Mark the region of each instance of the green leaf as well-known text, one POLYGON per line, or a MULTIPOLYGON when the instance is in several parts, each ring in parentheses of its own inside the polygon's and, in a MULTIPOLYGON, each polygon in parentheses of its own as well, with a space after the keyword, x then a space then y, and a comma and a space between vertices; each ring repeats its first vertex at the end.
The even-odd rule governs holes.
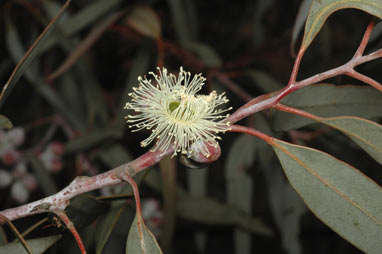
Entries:
MULTIPOLYGON (((59 112, 75 127, 81 130, 84 129, 84 125, 80 119, 77 115, 73 114, 73 111, 69 110, 67 106, 53 89, 44 81, 43 77, 39 77, 39 75, 34 67, 38 66, 38 64, 30 66, 25 72, 25 76, 28 80, 39 93, 59 112)), ((15 33, 16 29, 10 21, 11 20, 5 20, 8 22, 6 26, 10 27, 6 36, 6 38, 10 54, 13 60, 16 62, 21 58, 25 51, 21 43, 21 40, 16 32, 15 33)))
POLYGON ((256 87, 260 88, 264 92, 268 93, 279 90, 283 87, 282 83, 276 80, 266 72, 259 70, 249 70, 247 73, 248 75, 256 85, 256 87))
POLYGON ((133 8, 129 13, 125 20, 127 24, 128 24, 143 35, 156 39, 160 37, 161 35, 161 23, 158 16, 154 11, 154 10, 148 7, 145 7, 140 6, 133 8))
POLYGON ((184 43, 184 47, 196 54, 203 62, 207 67, 217 67, 221 65, 222 61, 220 57, 215 50, 211 47, 209 45, 197 42, 193 42, 189 43, 184 43))
POLYGON ((380 39, 382 35, 382 21, 379 21, 375 26, 373 29, 369 39, 369 44, 372 43, 378 39, 380 39))
POLYGON ((225 176, 227 183, 227 199, 228 203, 238 207, 244 211, 249 214, 251 213, 251 201, 253 189, 253 183, 251 177, 246 172, 253 163, 256 156, 256 143, 260 143, 257 138, 243 134, 236 139, 233 143, 230 150, 225 169, 225 176))
POLYGON ((301 146, 294 145, 273 138, 270 143, 275 151, 288 178, 291 184, 300 195, 304 201, 314 214, 337 233, 363 251, 367 253, 380 253, 382 246, 382 188, 375 183, 356 169, 345 163, 323 152, 313 149, 301 146))
POLYGON ((81 195, 77 196, 71 200, 70 205, 66 209, 67 214, 77 229, 83 228, 91 223, 97 219, 100 214, 104 213, 107 206, 104 202, 98 201, 93 197, 88 195, 81 195))
POLYGON ((168 0, 168 5, 169 5, 173 21, 174 29, 178 39, 183 46, 187 43, 191 42, 195 40, 195 33, 193 33, 192 27, 195 20, 189 11, 194 8, 186 8, 188 3, 192 3, 192 1, 176 0, 168 0))
POLYGON ((128 153, 126 149, 122 146, 118 144, 117 144, 112 145, 112 146, 101 149, 99 156, 103 163, 105 163, 109 168, 113 168, 130 161, 134 159, 133 158, 132 155, 128 153))
POLYGON ((136 215, 130 229, 126 244, 126 254, 154 254, 158 253, 161 254, 162 252, 154 236, 148 229, 144 223, 143 219, 140 215, 136 215))
POLYGON ((382 126, 374 122, 365 119, 354 117, 339 117, 335 118, 321 118, 317 120, 328 125, 342 132, 348 136, 364 150, 379 163, 382 164, 382 126))
MULTIPOLYGON (((282 104, 297 108, 322 117, 332 117, 344 115, 352 116, 356 116, 364 118, 373 118, 382 116, 382 94, 377 92, 373 87, 347 85, 343 86, 336 86, 328 84, 318 84, 298 90, 285 97, 281 102, 282 104)), ((277 111, 272 115, 272 129, 279 131, 285 131, 302 127, 315 122, 314 120, 283 112, 277 111)))
POLYGON ((272 235, 272 230, 261 221, 260 220, 249 216, 241 210, 233 206, 225 204, 210 198, 198 197, 189 197, 185 196, 177 201, 177 214, 186 219, 210 225, 225 225, 230 226, 235 225, 258 234, 267 236, 272 235))
MULTIPOLYGON (((91 24, 99 20, 99 18, 103 16, 107 13, 114 9, 119 5, 122 0, 110 0, 106 1, 102 0, 98 0, 96 1, 92 1, 88 3, 85 7, 77 12, 72 17, 68 18, 60 24, 60 27, 63 31, 68 37, 72 36, 87 27, 91 24)), ((60 39, 57 37, 51 37, 43 46, 41 53, 49 49, 56 44, 60 42, 60 39)), ((46 1, 43 2, 45 9, 49 8, 49 3, 46 1)))
MULTIPOLYGON (((52 32, 60 19, 69 5, 70 1, 67 1, 61 9, 57 15, 51 22, 44 30, 39 37, 38 37, 30 48, 20 60, 16 66, 7 82, 3 88, 2 92, 0 96, 0 106, 2 105, 9 94, 17 82, 24 73, 29 66, 33 61, 37 55, 43 44, 52 32)), ((9 25, 10 23, 10 19, 9 15, 6 15, 7 21, 6 31, 7 35, 16 33, 16 29, 11 29, 9 25)))
MULTIPOLYGON (((226 197, 228 204, 232 205, 240 209, 247 214, 251 214, 252 210, 253 184, 251 177, 246 173, 256 157, 256 143, 260 143, 258 139, 252 136, 243 134, 237 138, 232 145, 230 150, 225 169, 226 185, 226 197)), ((239 228, 234 231, 233 235, 235 243, 235 253, 251 253, 251 236, 250 232, 244 231, 239 228)))
POLYGON ((11 121, 5 116, 4 115, 0 115, 0 130, 5 129, 9 129, 13 127, 13 125, 11 121))
MULTIPOLYGON (((61 235, 52 235, 54 236, 44 237, 28 240, 26 241, 30 247, 33 252, 33 254, 41 254, 43 253, 56 242, 61 238, 61 235)), ((24 248, 20 242, 14 242, 4 245, 0 246, 0 253, 15 254, 19 254, 28 253, 24 248)))
POLYGON ((88 133, 85 134, 79 137, 68 142, 65 147, 65 152, 68 153, 80 151, 83 151, 103 142, 106 140, 117 139, 121 138, 123 134, 121 131, 113 129, 108 129, 110 130, 105 129, 107 130, 99 130, 88 133))
POLYGON ((126 201, 115 201, 117 202, 113 202, 111 209, 106 215, 102 217, 101 221, 97 224, 96 235, 96 254, 101 254, 108 240, 122 213, 126 207, 126 201))
POLYGON ((294 56, 295 54, 295 44, 299 34, 302 28, 305 23, 308 16, 309 11, 313 0, 303 0, 299 8, 296 18, 293 28, 291 40, 291 52, 294 56))
POLYGON ((341 9, 348 8, 354 8, 362 10, 368 13, 377 17, 382 18, 382 4, 381 0, 314 0, 311 6, 305 26, 305 31, 301 48, 307 49, 311 43, 322 27, 326 20, 332 13, 341 9))
POLYGON ((151 60, 151 53, 152 53, 150 44, 144 43, 143 42, 134 58, 132 65, 129 71, 128 77, 125 83, 125 87, 122 94, 121 98, 120 107, 117 118, 115 126, 123 130, 125 129, 126 125, 124 117, 128 111, 124 109, 126 102, 130 100, 130 96, 127 95, 132 92, 132 88, 138 84, 137 77, 144 75, 148 68, 151 60))

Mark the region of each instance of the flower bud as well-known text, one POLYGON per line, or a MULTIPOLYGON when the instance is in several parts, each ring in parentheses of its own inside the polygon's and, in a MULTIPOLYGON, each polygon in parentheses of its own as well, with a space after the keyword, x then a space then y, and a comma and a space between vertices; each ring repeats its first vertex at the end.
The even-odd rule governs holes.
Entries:
POLYGON ((210 163, 215 161, 220 157, 221 153, 221 149, 218 143, 217 142, 213 144, 206 142, 200 141, 196 141, 191 147, 192 153, 191 153, 189 158, 198 163, 210 163))

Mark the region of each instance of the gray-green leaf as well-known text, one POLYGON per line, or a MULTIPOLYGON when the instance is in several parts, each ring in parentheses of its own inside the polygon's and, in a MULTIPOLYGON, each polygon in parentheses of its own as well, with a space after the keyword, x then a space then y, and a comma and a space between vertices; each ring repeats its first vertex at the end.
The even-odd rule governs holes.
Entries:
POLYGON ((382 246, 382 188, 375 183, 356 169, 345 163, 323 152, 313 149, 301 146, 294 145, 273 138, 270 143, 275 151, 291 184, 304 200, 307 205, 315 215, 336 232, 361 250, 367 253, 380 253, 382 246))
POLYGON ((126 244, 126 254, 163 254, 155 238, 143 222, 143 218, 139 216, 141 215, 136 215, 130 229, 126 244))
MULTIPOLYGON (((27 242, 33 252, 33 254, 41 254, 43 253, 51 246, 61 238, 61 235, 53 235, 53 236, 37 238, 35 239, 27 240, 27 242)), ((25 249, 20 242, 14 242, 4 245, 0 246, 0 253, 15 254, 19 254, 28 253, 25 249)))

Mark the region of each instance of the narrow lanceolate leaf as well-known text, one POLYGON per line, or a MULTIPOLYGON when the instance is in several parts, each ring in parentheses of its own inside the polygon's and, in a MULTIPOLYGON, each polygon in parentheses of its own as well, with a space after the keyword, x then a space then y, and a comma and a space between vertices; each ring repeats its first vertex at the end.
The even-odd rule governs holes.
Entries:
POLYGON ((352 139, 356 143, 372 157, 378 162, 382 165, 382 126, 374 122, 364 119, 356 117, 338 117, 334 118, 320 118, 319 121, 328 125, 342 132, 352 139))
POLYGON ((146 36, 151 37, 155 39, 158 39, 161 35, 161 24, 160 20, 158 16, 154 11, 154 10, 148 7, 144 7, 140 6, 132 9, 127 17, 126 16, 125 22, 131 26, 133 28, 142 34, 146 36))
POLYGON ((126 247, 126 254, 163 254, 155 238, 146 226, 143 221, 143 219, 140 215, 136 215, 134 220, 131 226, 127 240, 126 247))
MULTIPOLYGON (((296 91, 285 97, 281 102, 282 104, 300 109, 321 117, 334 117, 346 115, 349 116, 356 116, 369 119, 382 116, 382 93, 376 92, 374 88, 370 87, 349 85, 337 86, 329 84, 317 84, 296 91)), ((299 128, 315 122, 315 120, 279 111, 272 113, 272 128, 278 131, 284 131, 299 128)))
MULTIPOLYGON (((59 12, 36 40, 31 47, 20 60, 16 66, 7 82, 3 88, 0 97, 0 106, 3 104, 6 98, 15 85, 16 83, 30 65, 37 55, 42 46, 42 45, 52 32, 66 9, 69 5, 70 1, 68 0, 64 5, 59 12)), ((11 33, 15 33, 15 31, 9 31, 10 27, 7 27, 7 34, 11 33)))
POLYGON ((294 49, 296 41, 300 32, 303 27, 308 16, 309 11, 313 0, 303 0, 299 8, 293 28, 291 42, 291 51, 292 55, 295 55, 295 51, 294 49))
MULTIPOLYGON (((27 240, 27 242, 31 249, 33 253, 34 254, 40 254, 45 253, 45 251, 57 241, 61 238, 61 235, 55 235, 47 237, 43 237, 35 239, 27 240)), ((8 244, 0 246, 0 253, 15 254, 26 254, 28 253, 25 249, 20 242, 13 242, 8 244)))
POLYGON ((332 13, 341 9, 348 8, 354 8, 359 9, 377 17, 382 18, 382 0, 314 0, 311 6, 306 23, 304 36, 302 44, 302 48, 307 49, 314 38, 318 33, 322 27, 326 20, 332 13))
POLYGON ((106 245, 107 242, 123 211, 126 207, 126 202, 124 201, 117 201, 112 207, 110 211, 104 216, 102 218, 97 226, 96 237, 96 254, 101 254, 106 245))
POLYGON ((177 214, 181 217, 185 219, 209 225, 216 225, 223 226, 221 225, 231 226, 233 225, 241 228, 253 233, 268 236, 273 235, 272 229, 266 225, 261 220, 252 217, 237 207, 230 205, 228 205, 213 199, 204 197, 197 197, 185 196, 177 202, 177 214))
POLYGON ((382 248, 382 188, 375 183, 356 169, 345 163, 323 152, 313 149, 301 146, 294 145, 273 138, 270 143, 275 151, 291 184, 304 200, 307 205, 315 215, 336 232, 361 250, 367 253, 379 253, 382 248))

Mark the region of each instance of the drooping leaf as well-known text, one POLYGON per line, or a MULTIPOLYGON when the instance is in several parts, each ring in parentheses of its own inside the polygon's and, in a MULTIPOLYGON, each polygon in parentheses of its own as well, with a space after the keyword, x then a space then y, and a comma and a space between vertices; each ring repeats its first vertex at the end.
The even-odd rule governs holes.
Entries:
POLYGON ((163 198, 163 204, 162 208, 165 216, 164 219, 167 222, 162 226, 161 239, 160 244, 164 251, 168 250, 170 248, 173 236, 175 230, 176 220, 176 182, 177 162, 174 158, 166 157, 159 162, 159 166, 162 178, 163 184, 162 196, 163 198))
POLYGON ((291 184, 300 195, 311 210, 316 216, 340 235, 347 240, 366 253, 379 253, 382 247, 382 188, 379 186, 356 169, 345 163, 323 152, 313 149, 301 146, 294 145, 277 139, 273 139, 270 143, 275 151, 288 178, 291 184))
POLYGON ((185 43, 185 47, 189 50, 197 55, 203 62, 207 67, 217 67, 221 65, 222 61, 220 57, 214 49, 208 45, 198 42, 194 42, 190 43, 185 43))
POLYGON ((265 34, 264 23, 263 24, 264 17, 273 6, 274 8, 275 0, 269 0, 267 1, 256 1, 255 4, 254 8, 253 25, 253 42, 255 46, 255 47, 259 47, 264 42, 265 38, 265 34))
POLYGON ((92 147, 106 140, 116 139, 121 138, 123 134, 118 130, 112 129, 107 129, 103 130, 99 130, 88 133, 85 134, 79 137, 68 142, 65 147, 65 152, 70 153, 72 152, 83 151, 92 147))
POLYGON ((313 0, 303 0, 303 1, 300 6, 295 21, 293 28, 291 40, 291 50, 292 55, 295 55, 295 44, 299 34, 308 16, 309 11, 313 0))
POLYGON ((100 214, 104 213, 105 209, 107 208, 107 204, 97 200, 93 197, 86 194, 82 194, 84 195, 77 196, 71 200, 70 205, 66 209, 67 214, 77 229, 81 229, 93 222, 100 214))
POLYGON ((374 41, 378 39, 382 39, 382 21, 380 21, 374 26, 376 27, 374 27, 369 39, 369 43, 373 43, 374 41))
POLYGON ((188 10, 185 6, 187 2, 191 2, 190 1, 178 0, 168 0, 168 2, 170 9, 176 34, 179 40, 183 45, 190 42, 194 41, 195 37, 195 35, 191 32, 192 30, 191 28, 192 24, 189 20, 188 10))
MULTIPOLYGON (((260 141, 254 137, 243 134, 236 139, 232 145, 229 154, 226 164, 225 171, 226 183, 227 203, 242 210, 247 214, 251 214, 252 210, 253 182, 250 176, 247 172, 250 166, 252 165, 255 158, 255 152, 256 144, 260 141)), ((251 253, 251 234, 239 228, 234 230, 235 253, 251 253)))
POLYGON ((127 150, 122 145, 118 144, 114 144, 113 146, 107 147, 101 150, 99 156, 103 163, 105 163, 109 168, 113 168, 130 161, 134 159, 133 158, 131 154, 129 154, 127 150))
POLYGON ((231 205, 228 205, 210 198, 192 197, 185 197, 177 201, 177 214, 186 219, 209 225, 234 225, 250 231, 254 233, 266 236, 269 236, 273 234, 272 230, 260 220, 247 215, 247 214, 240 209, 231 205))
MULTIPOLYGON (((33 252, 33 254, 40 254, 45 253, 45 251, 61 238, 61 235, 54 235, 52 236, 44 237, 28 240, 26 241, 30 247, 33 252)), ((20 242, 13 242, 5 245, 1 245, 0 248, 0 253, 15 254, 26 254, 28 253, 25 249, 20 242)))
POLYGON ((59 76, 70 69, 79 59, 83 55, 87 52, 101 36, 110 26, 120 18, 124 11, 118 11, 120 12, 115 12, 109 15, 103 20, 93 28, 93 29, 79 45, 71 52, 69 54, 65 60, 61 63, 59 67, 50 74, 48 78, 50 80, 56 79, 59 76))
MULTIPOLYGON (((60 25, 60 27, 67 36, 72 36, 85 28, 96 21, 107 13, 110 13, 111 10, 116 9, 122 0, 110 0, 106 1, 102 0, 98 0, 96 1, 92 1, 85 5, 85 7, 80 10, 74 15, 64 21, 60 25)), ((41 53, 51 48, 55 44, 60 42, 60 39, 57 37, 50 37, 47 41, 43 46, 41 53)), ((45 8, 48 9, 45 5, 50 3, 43 2, 45 8)))
MULTIPOLYGON (((28 80, 39 93, 59 112, 76 128, 83 129, 83 124, 79 117, 69 110, 66 104, 62 100, 56 92, 45 82, 43 78, 39 76, 38 72, 36 71, 36 67, 38 67, 38 63, 30 66, 24 72, 25 76, 28 80)), ((9 30, 7 30, 6 41, 8 46, 9 52, 14 62, 17 62, 23 55, 25 51, 20 38, 16 31, 17 30, 10 21, 11 20, 6 19, 6 24, 9 30)), ((35 59, 36 62, 38 59, 35 59)))
POLYGON ((126 206, 126 201, 117 201, 112 204, 112 206, 110 210, 106 215, 102 217, 101 221, 97 224, 96 236, 96 254, 100 254, 103 253, 103 250, 113 230, 126 206))
MULTIPOLYGON (((285 97, 281 102, 283 104, 300 109, 321 117, 332 117, 345 115, 352 116, 356 116, 364 118, 372 118, 382 116, 382 94, 377 92, 374 88, 362 86, 353 86, 349 85, 341 86, 336 86, 328 84, 318 84, 298 90, 285 97)), ((302 127, 315 122, 314 120, 291 114, 277 111, 272 114, 272 129, 279 131, 285 131, 302 127)))
MULTIPOLYGON (((44 30, 39 37, 38 37, 30 48, 20 60, 16 66, 7 82, 3 88, 0 97, 0 106, 2 105, 9 94, 17 82, 35 58, 37 55, 43 44, 52 32, 56 26, 66 9, 69 5, 70 1, 68 0, 63 6, 56 16, 51 22, 44 30)), ((7 30, 7 34, 16 33, 15 29, 12 29, 8 26, 6 26, 7 30)), ((7 20, 8 20, 7 24, 10 24, 9 20, 9 16, 7 14, 7 20)))
POLYGON ((136 215, 130 229, 126 244, 126 254, 154 254, 158 253, 159 254, 163 254, 155 238, 143 222, 143 218, 139 216, 141 215, 136 215))
POLYGON ((252 79, 256 86, 266 93, 268 93, 276 91, 282 88, 283 85, 278 81, 276 80, 267 73, 263 71, 259 70, 249 70, 247 73, 250 78, 252 79))
POLYGON ((344 1, 334 0, 314 0, 312 3, 305 26, 305 30, 302 45, 301 47, 305 49, 309 47, 309 46, 324 24, 326 20, 333 12, 346 8, 354 8, 362 10, 368 13, 377 17, 382 18, 382 4, 380 0, 348 0, 344 1))
POLYGON ((119 111, 118 113, 116 127, 123 129, 126 127, 124 116, 128 114, 124 107, 126 103, 131 98, 127 95, 132 91, 132 88, 138 84, 137 77, 144 75, 147 70, 150 63, 151 51, 151 47, 147 43, 143 43, 140 47, 133 61, 132 67, 130 68, 128 76, 125 83, 125 87, 122 94, 121 99, 119 111))
POLYGON ((5 129, 9 129, 13 127, 13 125, 11 121, 5 116, 4 115, 0 115, 0 130, 5 129))
POLYGON ((143 35, 157 39, 161 36, 161 23, 158 16, 154 11, 154 10, 148 7, 145 7, 139 6, 134 8, 129 12, 129 13, 125 20, 127 24, 128 24, 143 35))
POLYGON ((382 165, 382 126, 374 122, 364 119, 356 117, 337 117, 335 118, 320 118, 319 121, 328 125, 342 132, 348 136, 364 150, 372 157, 382 165))

